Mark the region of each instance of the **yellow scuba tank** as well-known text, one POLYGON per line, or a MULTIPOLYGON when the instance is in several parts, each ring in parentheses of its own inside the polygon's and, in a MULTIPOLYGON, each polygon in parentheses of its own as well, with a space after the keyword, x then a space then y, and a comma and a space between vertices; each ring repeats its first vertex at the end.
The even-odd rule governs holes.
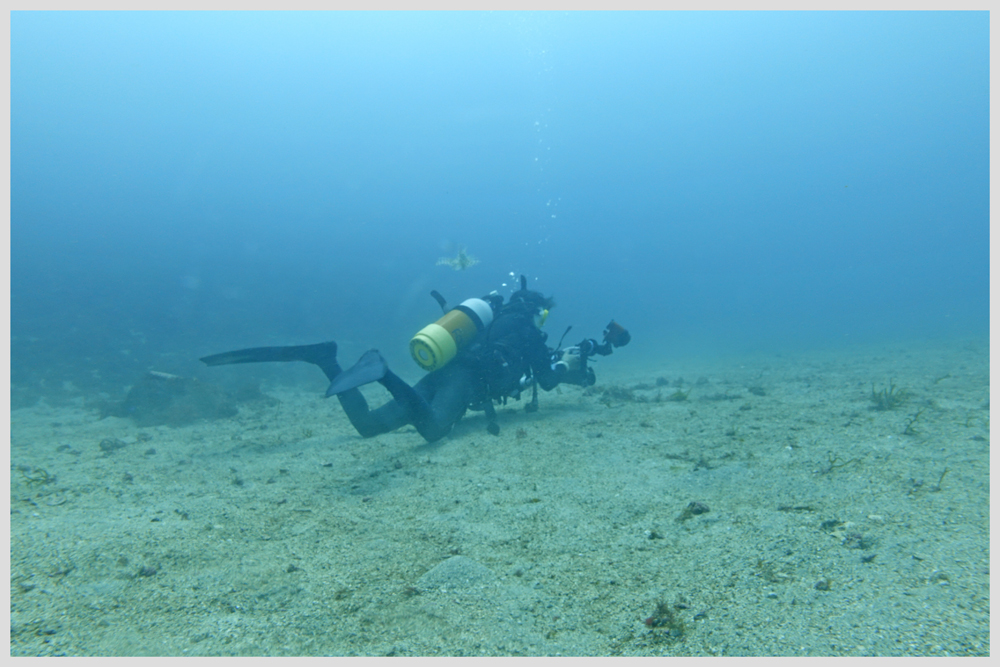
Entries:
POLYGON ((448 312, 436 322, 421 329, 410 341, 410 352, 417 364, 427 371, 434 371, 444 366, 457 354, 458 350, 467 346, 475 339, 479 332, 487 328, 493 322, 493 311, 491 305, 482 299, 474 298, 467 300, 448 312))

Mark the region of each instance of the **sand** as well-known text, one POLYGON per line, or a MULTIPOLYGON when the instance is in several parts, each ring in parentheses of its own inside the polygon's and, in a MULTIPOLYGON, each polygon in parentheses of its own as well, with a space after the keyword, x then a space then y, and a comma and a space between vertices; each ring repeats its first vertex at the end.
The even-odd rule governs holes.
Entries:
MULTIPOLYGON (((11 654, 20 655, 989 655, 989 356, 988 340, 966 340, 721 359, 606 360, 593 390, 569 387, 540 396, 541 410, 527 415, 521 401, 499 408, 501 435, 489 436, 482 413, 470 413, 445 440, 428 446, 412 428, 366 440, 357 436, 336 402, 300 388, 263 387, 280 405, 242 409, 234 418, 178 428, 143 427, 75 405, 13 410, 11 431, 11 654), (871 391, 888 389, 890 381, 911 395, 894 410, 875 410, 871 391)), ((365 390, 376 403, 386 394, 376 385, 365 390)))

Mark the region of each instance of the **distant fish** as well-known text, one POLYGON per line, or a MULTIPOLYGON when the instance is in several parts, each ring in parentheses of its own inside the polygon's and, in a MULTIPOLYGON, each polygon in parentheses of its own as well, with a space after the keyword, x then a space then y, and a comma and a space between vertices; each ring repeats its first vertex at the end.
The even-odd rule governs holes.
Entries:
POLYGON ((147 374, 153 377, 162 379, 167 380, 179 380, 184 379, 180 376, 168 373, 157 371, 149 370, 147 374))
POLYGON ((465 246, 459 246, 458 254, 454 258, 448 257, 439 258, 435 265, 445 265, 449 266, 455 270, 465 270, 474 265, 479 263, 479 260, 472 256, 467 254, 465 246))

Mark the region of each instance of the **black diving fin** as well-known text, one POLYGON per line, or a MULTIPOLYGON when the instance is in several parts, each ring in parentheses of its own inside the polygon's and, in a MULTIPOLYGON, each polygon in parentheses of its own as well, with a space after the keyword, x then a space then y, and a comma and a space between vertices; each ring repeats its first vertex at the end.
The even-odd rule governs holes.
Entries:
POLYGON ((326 393, 327 397, 331 396, 383 379, 388 371, 388 365, 377 350, 372 349, 362 355, 358 362, 350 368, 331 379, 331 383, 326 393))
POLYGON ((303 361, 317 365, 323 370, 328 379, 332 380, 341 374, 341 369, 336 360, 337 345, 334 341, 323 343, 298 346, 266 347, 243 349, 207 356, 200 359, 204 364, 211 366, 245 363, 303 361))

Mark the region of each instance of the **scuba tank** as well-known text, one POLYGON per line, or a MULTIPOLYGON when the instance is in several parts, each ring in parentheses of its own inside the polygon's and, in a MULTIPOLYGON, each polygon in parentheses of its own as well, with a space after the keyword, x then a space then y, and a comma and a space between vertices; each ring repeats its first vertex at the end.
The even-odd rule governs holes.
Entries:
POLYGON ((493 308, 486 300, 472 297, 446 313, 436 322, 421 329, 410 341, 410 352, 417 364, 427 371, 434 371, 444 366, 453 359, 459 350, 467 347, 477 337, 479 333, 489 327, 493 320, 493 308))

